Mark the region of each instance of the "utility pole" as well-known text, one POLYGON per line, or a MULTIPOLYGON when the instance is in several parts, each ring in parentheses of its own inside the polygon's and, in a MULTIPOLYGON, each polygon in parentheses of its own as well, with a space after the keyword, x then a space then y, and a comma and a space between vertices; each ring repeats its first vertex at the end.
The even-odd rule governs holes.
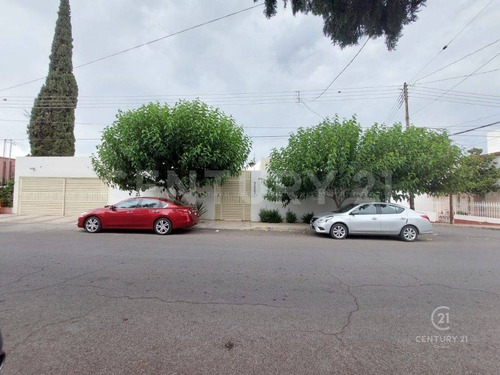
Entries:
MULTIPOLYGON (((406 128, 408 131, 408 129, 410 125, 409 113, 408 98, 408 86, 406 82, 405 81, 403 88, 403 94, 405 106, 405 120, 406 128)), ((414 198, 413 194, 410 194, 410 207, 411 209, 415 209, 414 198)))

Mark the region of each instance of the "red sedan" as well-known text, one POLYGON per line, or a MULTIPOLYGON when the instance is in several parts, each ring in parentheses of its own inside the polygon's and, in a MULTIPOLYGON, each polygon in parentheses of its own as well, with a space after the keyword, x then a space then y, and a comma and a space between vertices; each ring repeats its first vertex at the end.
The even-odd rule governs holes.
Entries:
POLYGON ((77 226, 91 233, 95 233, 103 229, 153 229, 157 234, 164 235, 170 234, 173 229, 186 228, 198 224, 200 215, 196 208, 176 204, 164 198, 154 198, 138 197, 124 200, 118 203, 101 208, 92 210, 82 213, 78 220, 77 226))

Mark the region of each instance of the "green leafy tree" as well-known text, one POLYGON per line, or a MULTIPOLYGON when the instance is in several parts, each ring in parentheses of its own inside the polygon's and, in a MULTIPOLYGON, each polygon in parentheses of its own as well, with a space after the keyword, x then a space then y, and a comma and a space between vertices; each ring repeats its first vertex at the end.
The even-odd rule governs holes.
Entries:
POLYGON ((77 105, 78 87, 73 73, 72 56, 73 43, 69 0, 61 0, 57 20, 50 59, 49 72, 44 85, 34 102, 28 127, 28 132, 32 156, 73 156, 75 151, 74 123, 75 119, 74 111, 77 105))
POLYGON ((476 195, 482 197, 491 192, 495 192, 500 190, 499 182, 500 180, 500 170, 494 161, 496 157, 495 155, 482 155, 482 149, 477 148, 473 148, 468 151, 468 155, 464 155, 460 160, 459 167, 456 174, 456 192, 471 195, 476 195))
POLYGON ((97 148, 97 155, 92 156, 92 164, 97 174, 104 182, 128 191, 143 191, 153 186, 164 188, 171 198, 180 202, 186 193, 195 191, 196 187, 201 187, 221 181, 230 176, 237 176, 244 166, 251 149, 251 141, 244 133, 243 128, 237 125, 232 117, 227 116, 219 110, 197 101, 182 101, 171 107, 154 103, 144 105, 136 110, 118 113, 116 121, 103 131, 102 142, 97 148))
POLYGON ((341 121, 337 118, 329 119, 312 128, 300 128, 296 133, 291 135, 286 147, 272 150, 268 167, 268 175, 264 185, 268 188, 265 198, 272 201, 280 201, 285 205, 289 204, 293 199, 304 199, 322 194, 333 199, 337 207, 350 197, 356 185, 358 143, 362 132, 361 127, 355 118, 341 121))
MULTIPOLYGON (((321 16, 324 21, 323 33, 331 39, 334 44, 344 47, 357 44, 360 38, 365 35, 372 37, 385 36, 388 49, 393 50, 402 34, 403 26, 416 21, 419 9, 425 5, 426 0, 360 0, 356 1, 350 0, 290 0, 292 10, 294 15, 299 12, 307 14, 311 13, 316 16, 321 16)), ((265 0, 265 15, 269 18, 276 14, 278 0, 265 0)), ((286 7, 289 0, 283 0, 286 7)))
POLYGON ((400 124, 390 127, 375 125, 363 132, 355 118, 341 122, 337 118, 322 123, 315 127, 302 129, 290 136, 288 146, 272 152, 265 183, 268 189, 265 198, 274 201, 280 201, 287 205, 293 199, 301 200, 310 197, 316 197, 323 191, 327 197, 331 197, 338 208, 347 200, 359 197, 370 197, 386 201, 391 198, 398 200, 407 199, 418 194, 431 194, 436 195, 449 193, 455 189, 454 178, 461 154, 461 150, 451 142, 446 133, 438 133, 428 129, 412 127, 404 130, 400 124))
POLYGON ((392 127, 380 126, 376 124, 365 132, 360 146, 359 165, 375 177, 372 195, 382 200, 387 200, 391 197, 396 200, 408 199, 418 194, 425 194, 438 195, 448 193, 454 189, 454 176, 461 154, 461 150, 453 144, 446 133, 439 133, 428 129, 411 126, 405 130, 399 123, 392 127))

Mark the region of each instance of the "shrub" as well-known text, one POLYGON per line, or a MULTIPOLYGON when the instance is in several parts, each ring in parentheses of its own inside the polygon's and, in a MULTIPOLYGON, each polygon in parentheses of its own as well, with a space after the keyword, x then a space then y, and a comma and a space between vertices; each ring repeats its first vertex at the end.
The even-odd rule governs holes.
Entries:
POLYGON ((207 211, 207 209, 204 203, 205 202, 197 202, 196 205, 198 211, 200 215, 200 217, 204 215, 207 211))
POLYGON ((286 222, 291 223, 295 223, 297 221, 297 217, 296 214, 290 211, 287 211, 286 214, 286 222))
POLYGON ((10 178, 5 186, 0 186, 0 196, 1 206, 6 207, 12 207, 13 205, 13 200, 14 180, 10 178))
POLYGON ((311 213, 307 213, 302 216, 301 218, 304 223, 309 223, 312 218, 314 215, 314 214, 312 211, 311 213))
POLYGON ((262 222, 271 223, 279 223, 283 222, 283 218, 279 213, 277 209, 261 209, 259 212, 260 221, 262 222))

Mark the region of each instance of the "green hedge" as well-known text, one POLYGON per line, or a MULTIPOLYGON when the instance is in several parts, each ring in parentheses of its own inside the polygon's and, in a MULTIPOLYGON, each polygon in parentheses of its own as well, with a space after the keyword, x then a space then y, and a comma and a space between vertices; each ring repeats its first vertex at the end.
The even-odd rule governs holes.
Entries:
POLYGON ((260 221, 262 222, 271 223, 281 223, 283 222, 283 218, 279 213, 277 209, 261 209, 259 212, 260 221))
POLYGON ((297 221, 297 217, 296 214, 290 211, 287 211, 286 214, 286 222, 291 223, 295 223, 297 221))
POLYGON ((15 180, 12 179, 8 180, 6 185, 2 186, 0 186, 0 196, 1 206, 4 207, 12 207, 13 205, 13 197, 14 185, 14 181, 15 180))
POLYGON ((314 214, 312 211, 311 213, 307 213, 302 216, 301 218, 304 223, 309 223, 312 218, 314 215, 314 214))

